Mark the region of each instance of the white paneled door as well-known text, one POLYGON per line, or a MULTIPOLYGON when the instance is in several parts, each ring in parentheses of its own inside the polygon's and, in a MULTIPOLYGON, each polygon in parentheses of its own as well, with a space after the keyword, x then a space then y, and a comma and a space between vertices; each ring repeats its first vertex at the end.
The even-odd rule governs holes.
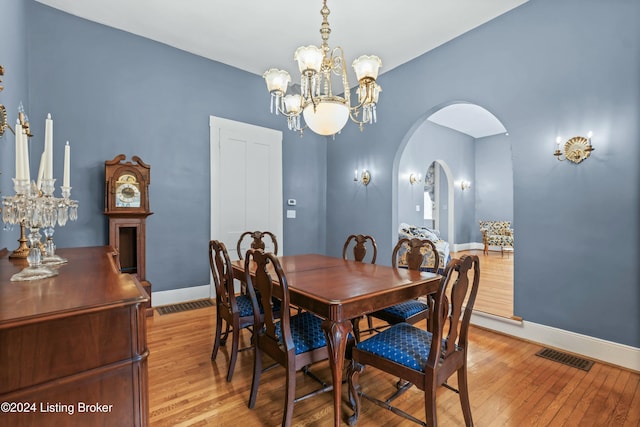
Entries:
MULTIPOLYGON (((221 240, 227 247, 231 259, 237 259, 236 246, 239 236, 246 231, 270 231, 277 236, 280 252, 283 246, 282 132, 275 130, 211 116, 210 121, 211 187, 211 239, 221 240)), ((273 250, 267 244, 267 250, 273 250)), ((241 250, 246 251, 246 247, 241 250)))

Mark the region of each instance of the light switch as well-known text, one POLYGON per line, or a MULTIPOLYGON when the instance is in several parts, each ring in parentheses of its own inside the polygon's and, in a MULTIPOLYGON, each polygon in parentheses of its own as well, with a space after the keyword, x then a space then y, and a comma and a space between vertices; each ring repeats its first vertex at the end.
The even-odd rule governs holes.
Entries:
POLYGON ((420 212, 421 208, 420 209, 420 205, 416 205, 416 212, 420 212))
POLYGON ((290 210, 287 210, 287 214, 286 212, 287 218, 296 218, 296 210, 290 210))

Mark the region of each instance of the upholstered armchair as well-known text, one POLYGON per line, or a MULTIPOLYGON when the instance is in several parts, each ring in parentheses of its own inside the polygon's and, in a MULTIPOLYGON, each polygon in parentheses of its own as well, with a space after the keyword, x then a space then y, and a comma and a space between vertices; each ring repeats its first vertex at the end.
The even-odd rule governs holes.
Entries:
POLYGON ((513 230, 510 221, 480 221, 479 223, 484 245, 484 253, 487 254, 489 246, 499 246, 503 255, 505 248, 513 248, 514 239, 513 230))

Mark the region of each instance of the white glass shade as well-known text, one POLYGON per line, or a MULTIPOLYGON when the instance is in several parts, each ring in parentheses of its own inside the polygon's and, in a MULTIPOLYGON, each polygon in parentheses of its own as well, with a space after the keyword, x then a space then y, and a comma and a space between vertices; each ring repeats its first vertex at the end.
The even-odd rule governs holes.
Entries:
POLYGON ((292 95, 288 95, 284 97, 285 110, 287 113, 296 114, 300 113, 301 109, 301 95, 297 94, 292 95))
POLYGON ((359 81, 363 78, 367 78, 377 79, 379 68, 383 65, 379 57, 374 55, 369 56, 367 55, 363 55, 353 61, 352 65, 355 71, 358 81, 359 81))
POLYGON ((314 112, 314 104, 309 104, 304 108, 303 115, 306 123, 312 131, 318 134, 326 136, 333 135, 339 132, 345 125, 349 118, 349 109, 343 102, 335 101, 322 101, 316 107, 314 112))
POLYGON ((323 53, 322 49, 318 47, 313 45, 307 46, 302 46, 297 49, 294 54, 294 60, 298 61, 299 71, 302 73, 307 70, 312 70, 316 72, 316 73, 320 71, 322 63, 323 57, 323 53))
POLYGON ((291 78, 288 72, 284 70, 280 70, 273 68, 267 71, 263 74, 263 78, 265 79, 267 86, 269 92, 277 92, 281 94, 286 93, 288 84, 291 82, 291 78))

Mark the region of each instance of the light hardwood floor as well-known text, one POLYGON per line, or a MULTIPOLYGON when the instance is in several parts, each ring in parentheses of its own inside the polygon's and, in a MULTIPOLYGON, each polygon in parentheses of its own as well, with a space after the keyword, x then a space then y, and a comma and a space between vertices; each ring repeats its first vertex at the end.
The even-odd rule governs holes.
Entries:
POLYGON ((514 314, 513 309, 513 268, 514 252, 509 253, 505 252, 503 256, 500 251, 489 251, 487 255, 484 255, 482 250, 468 250, 451 253, 451 258, 458 258, 465 254, 471 254, 476 255, 480 258, 481 280, 474 308, 476 310, 503 317, 512 318, 514 314))
MULTIPOLYGON (((476 426, 640 426, 640 374, 599 363, 587 372, 534 356, 542 347, 471 326, 470 332, 469 367, 469 387, 473 418, 476 426)), ((280 367, 263 374, 256 406, 253 410, 246 408, 251 384, 253 352, 240 352, 232 383, 226 383, 229 344, 219 352, 216 362, 210 360, 214 323, 214 308, 204 308, 161 316, 156 313, 148 319, 150 420, 153 427, 168 426, 276 426, 281 424, 284 390, 284 371, 280 367)), ((328 392, 295 404, 293 425, 322 427, 332 425, 332 399, 328 392)), ((463 426, 463 419, 457 394, 440 387, 437 406, 440 426, 463 426)), ((394 426, 415 425, 365 400, 358 426, 394 426)), ((365 392, 378 396, 386 396, 393 391, 396 379, 369 368, 359 378, 365 392)), ((420 419, 424 419, 423 394, 413 387, 397 401, 398 405, 420 419)), ((317 383, 298 374, 298 394, 313 389, 317 383)), ((328 382, 331 378, 328 364, 314 365, 313 371, 328 382)), ((343 398, 343 415, 352 414, 347 401, 343 398)), ((241 342, 245 345, 249 342, 249 334, 244 331, 241 342)), ((449 383, 457 384, 454 377, 449 383)))

